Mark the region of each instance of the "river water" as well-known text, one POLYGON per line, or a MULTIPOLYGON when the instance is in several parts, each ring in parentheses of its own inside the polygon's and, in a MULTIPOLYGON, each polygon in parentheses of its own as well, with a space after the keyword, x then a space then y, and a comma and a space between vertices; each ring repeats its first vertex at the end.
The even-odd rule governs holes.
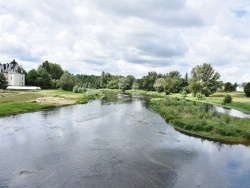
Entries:
POLYGON ((0 119, 0 187, 99 187, 149 187, 219 187, 250 187, 250 147, 242 145, 226 145, 188 136, 178 132, 164 121, 164 119, 150 109, 146 100, 138 96, 133 97, 121 95, 117 97, 113 96, 100 100, 96 100, 85 105, 78 105, 60 108, 55 110, 23 114, 0 119))

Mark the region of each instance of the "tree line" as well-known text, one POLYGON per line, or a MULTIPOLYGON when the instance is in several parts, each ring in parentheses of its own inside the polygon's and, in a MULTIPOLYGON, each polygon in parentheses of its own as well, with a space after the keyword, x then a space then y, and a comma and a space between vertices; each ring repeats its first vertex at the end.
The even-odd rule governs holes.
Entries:
MULTIPOLYGON (((187 72, 183 77, 179 71, 171 71, 165 74, 159 74, 153 71, 150 72, 146 75, 139 79, 137 79, 132 75, 123 76, 121 75, 113 75, 108 72, 102 72, 101 75, 87 75, 79 74, 75 75, 63 70, 59 64, 49 62, 45 61, 35 69, 33 69, 28 72, 24 71, 26 75, 26 85, 39 86, 43 88, 60 88, 64 90, 79 92, 85 89, 119 89, 123 90, 138 89, 148 91, 166 92, 166 94, 175 93, 182 93, 186 94, 191 93, 195 96, 200 95, 208 97, 219 89, 227 92, 236 91, 237 83, 233 84, 229 82, 225 83, 219 80, 220 76, 219 72, 215 71, 211 64, 207 63, 203 63, 202 65, 198 65, 193 68, 189 76, 187 72), (73 87, 78 88, 78 91, 73 87)), ((7 85, 6 80, 4 80, 4 76, 0 74, 0 87, 4 89, 7 85)), ((246 89, 250 86, 250 82, 248 87, 247 83, 246 89)), ((250 96, 250 92, 245 95, 250 96)))

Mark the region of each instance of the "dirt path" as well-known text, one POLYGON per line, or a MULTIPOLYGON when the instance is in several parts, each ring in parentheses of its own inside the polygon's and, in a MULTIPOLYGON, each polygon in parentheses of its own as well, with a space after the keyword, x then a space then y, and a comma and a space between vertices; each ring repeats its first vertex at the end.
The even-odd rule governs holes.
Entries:
POLYGON ((71 100, 58 97, 45 97, 41 98, 36 98, 38 99, 32 101, 39 103, 51 103, 60 105, 64 105, 75 104, 76 102, 76 100, 71 100))

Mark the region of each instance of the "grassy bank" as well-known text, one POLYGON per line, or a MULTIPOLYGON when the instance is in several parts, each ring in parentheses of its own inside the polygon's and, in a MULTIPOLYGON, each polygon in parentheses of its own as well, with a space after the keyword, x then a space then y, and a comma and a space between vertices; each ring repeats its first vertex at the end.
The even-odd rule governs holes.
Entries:
POLYGON ((6 116, 21 113, 34 111, 45 110, 56 108, 61 106, 65 106, 71 104, 82 104, 94 99, 99 98, 103 95, 103 92, 98 90, 89 90, 84 93, 75 93, 67 91, 59 90, 47 90, 25 91, 11 91, 5 90, 4 93, 0 93, 0 116, 6 116), (36 102, 36 100, 41 98, 45 98, 48 97, 57 98, 58 101, 54 101, 52 102, 44 100, 44 102, 36 102), (71 100, 72 100, 72 102, 67 104, 62 102, 64 99, 71 100))
POLYGON ((171 124, 179 130, 186 133, 208 139, 227 142, 238 143, 248 143, 250 136, 250 119, 245 119, 234 117, 224 114, 219 113, 213 108, 208 104, 197 103, 176 98, 166 97, 166 99, 151 99, 151 105, 153 109, 166 119, 167 122, 171 124))
MULTIPOLYGON (((233 108, 250 114, 250 98, 245 96, 244 92, 228 92, 230 93, 224 92, 217 92, 215 93, 209 97, 205 97, 201 100, 199 100, 195 97, 192 96, 192 94, 188 94, 186 98, 188 100, 197 101, 207 103, 214 104, 229 108, 233 108), (234 100, 230 103, 225 105, 222 104, 223 99, 227 94, 231 95, 233 99, 234 100)), ((169 96, 173 97, 182 98, 182 95, 180 94, 172 94, 169 96)))

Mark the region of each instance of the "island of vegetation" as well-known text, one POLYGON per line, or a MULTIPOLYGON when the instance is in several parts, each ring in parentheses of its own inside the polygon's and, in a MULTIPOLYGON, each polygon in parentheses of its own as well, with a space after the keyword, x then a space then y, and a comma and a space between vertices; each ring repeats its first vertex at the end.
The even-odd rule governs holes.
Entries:
POLYGON ((61 106, 86 103, 90 100, 96 99, 103 96, 108 92, 135 92, 152 96, 150 104, 153 109, 165 118, 168 123, 172 125, 178 130, 187 134, 209 139, 226 142, 239 143, 248 143, 250 139, 250 119, 244 118, 232 117, 227 114, 223 114, 216 111, 211 104, 215 104, 237 109, 250 114, 250 83, 244 84, 244 92, 237 92, 236 90, 238 83, 233 84, 229 82, 225 83, 220 80, 220 74, 214 70, 211 64, 206 63, 197 66, 192 69, 190 77, 187 72, 183 78, 179 71, 172 71, 166 74, 159 74, 155 72, 150 72, 138 80, 132 75, 123 76, 119 75, 113 75, 107 72, 102 72, 100 76, 79 74, 75 75, 63 70, 59 64, 44 61, 37 69, 33 69, 28 72, 24 71, 26 85, 38 86, 43 89, 30 91, 24 90, 6 90, 8 84, 4 75, 0 71, 0 116, 4 116, 33 111, 52 109, 61 106))

